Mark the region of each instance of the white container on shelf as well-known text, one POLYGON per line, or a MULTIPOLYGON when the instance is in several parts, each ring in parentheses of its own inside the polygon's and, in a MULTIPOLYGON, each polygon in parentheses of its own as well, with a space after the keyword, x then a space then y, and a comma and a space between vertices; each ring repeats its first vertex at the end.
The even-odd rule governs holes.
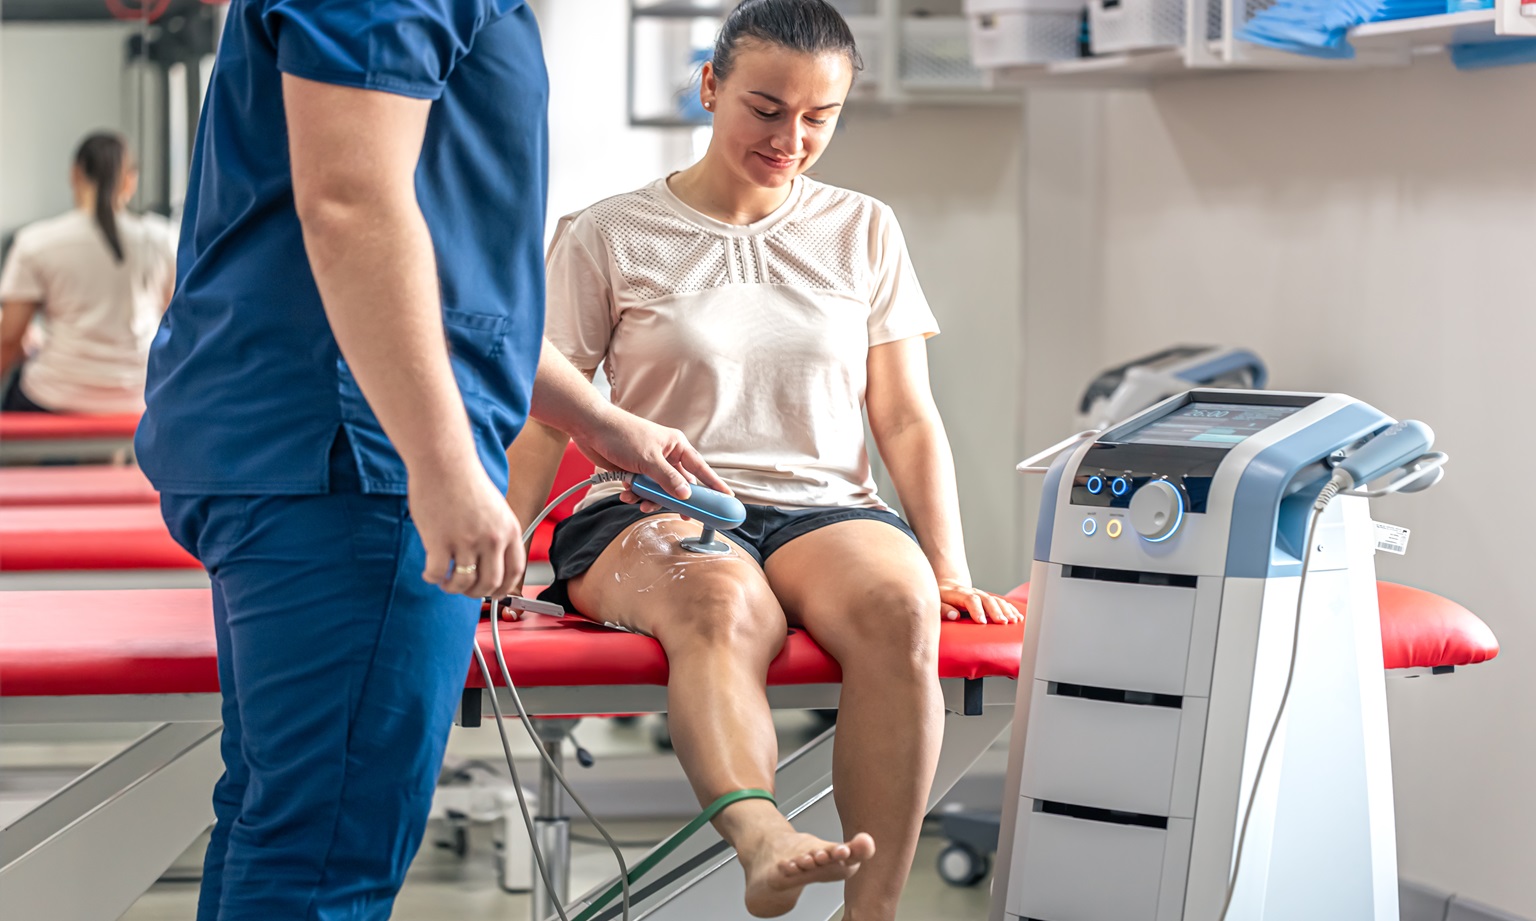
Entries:
POLYGON ((881 20, 875 16, 848 16, 846 20, 854 37, 858 52, 863 62, 864 70, 855 78, 854 92, 878 85, 880 81, 881 59, 884 52, 884 34, 881 20))
POLYGON ((905 17, 901 24, 901 44, 899 66, 899 77, 903 88, 922 89, 981 89, 984 85, 984 76, 973 63, 968 44, 966 19, 957 16, 905 17))
POLYGON ((1185 0, 1088 0, 1090 45, 1094 54, 1111 54, 1183 46, 1185 39, 1185 0))
POLYGON ((1080 17, 1087 0, 965 0, 964 7, 969 26, 969 41, 972 61, 978 69, 1040 64, 1080 57, 1080 17))

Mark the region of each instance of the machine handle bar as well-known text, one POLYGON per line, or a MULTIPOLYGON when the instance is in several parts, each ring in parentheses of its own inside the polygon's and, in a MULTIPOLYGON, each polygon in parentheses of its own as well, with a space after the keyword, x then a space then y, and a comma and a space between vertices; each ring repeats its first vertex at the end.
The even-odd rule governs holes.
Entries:
POLYGON ((1074 435, 1022 461, 1015 467, 1019 473, 1044 474, 1049 470, 1049 465, 1039 465, 1044 461, 1048 460, 1086 440, 1095 438, 1103 432, 1099 429, 1088 429, 1074 435))

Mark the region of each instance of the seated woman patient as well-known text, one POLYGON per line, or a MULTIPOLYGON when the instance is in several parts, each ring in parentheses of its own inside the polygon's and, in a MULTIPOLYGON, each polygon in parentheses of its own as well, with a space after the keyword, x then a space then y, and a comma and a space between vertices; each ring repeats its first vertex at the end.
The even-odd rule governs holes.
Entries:
POLYGON ((0 273, 0 383, 9 379, 20 365, 20 375, 7 392, 0 410, 38 412, 135 413, 143 411, 148 352, 175 281, 175 230, 156 214, 136 215, 126 209, 137 187, 138 173, 125 140, 114 132, 89 135, 77 148, 70 175, 75 207, 71 212, 21 228, 0 273), (25 356, 26 335, 39 315, 46 330, 41 347, 29 358, 25 356))
MULTIPOLYGON (((551 555, 556 580, 542 597, 658 639, 670 660, 669 719, 675 750, 702 804, 743 788, 771 789, 778 750, 765 689, 767 670, 792 625, 804 628, 843 668, 834 773, 835 798, 847 840, 834 843, 796 832, 769 800, 745 799, 720 811, 714 824, 738 852, 746 877, 746 908, 761 918, 789 912, 806 884, 843 880, 848 921, 890 921, 909 871, 939 752, 943 714, 936 663, 940 619, 966 613, 984 624, 1015 622, 1021 615, 1003 599, 972 587, 961 536, 952 456, 929 389, 924 338, 938 332, 890 208, 869 197, 805 177, 829 142, 859 63, 852 35, 840 15, 822 0, 746 0, 728 16, 702 77, 702 105, 715 116, 708 153, 693 166, 562 220, 548 258, 547 336, 580 369, 606 368, 615 403, 633 413, 683 431, 748 508, 746 523, 723 536, 731 553, 712 557, 682 551, 676 542, 700 525, 619 501, 620 483, 595 486, 579 510, 556 530, 551 555), (877 497, 864 441, 864 410, 911 526, 877 497)), ((510 451, 514 481, 508 499, 524 522, 540 509, 567 438, 532 422, 510 451)))

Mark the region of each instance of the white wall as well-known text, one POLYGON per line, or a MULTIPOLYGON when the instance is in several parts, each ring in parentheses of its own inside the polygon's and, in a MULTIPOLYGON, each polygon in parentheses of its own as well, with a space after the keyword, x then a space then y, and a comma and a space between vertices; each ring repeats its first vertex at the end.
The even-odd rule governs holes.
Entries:
POLYGON ((1019 307, 1023 295, 1021 182, 1024 123, 1019 106, 917 107, 896 111, 854 103, 844 115, 840 130, 812 174, 820 180, 870 194, 890 204, 900 220, 919 279, 943 330, 928 346, 933 387, 955 453, 965 533, 973 577, 980 585, 1003 591, 1028 578, 1020 542, 1019 479, 1012 466, 1023 456, 1017 413, 1022 350, 1019 307))
MULTIPOLYGON (((1389 682, 1401 875, 1529 916, 1536 916, 1536 675, 1528 656, 1536 635, 1529 599, 1527 522, 1536 515, 1536 495, 1525 469, 1536 448, 1530 405, 1536 320, 1536 66, 1461 74, 1436 57, 1403 71, 1223 76, 1075 100, 1033 130, 1030 146, 1060 152, 1070 132, 1081 157, 1066 173, 1093 175, 1082 194, 1068 201, 1032 201, 1031 225, 1050 217, 1094 228, 1093 279, 1072 301, 1027 300, 1026 323, 1046 329, 1063 310, 1083 317, 1031 342, 1029 360, 1051 361, 1063 351, 1098 366, 1182 340, 1254 347, 1271 364, 1274 387, 1348 392, 1395 416, 1425 419, 1453 458, 1445 483, 1428 493, 1376 502, 1376 517, 1414 529, 1409 556, 1377 558, 1381 577, 1433 590, 1463 602, 1492 626, 1504 649, 1495 662, 1445 677, 1389 682)), ((1031 267, 1066 284, 1083 269, 1031 258, 1031 267)), ((1057 394, 1030 393, 1027 411, 1037 418, 1056 413, 1057 394)), ((1030 181, 1045 183, 1037 162, 1030 181)))
MULTIPOLYGON (((135 135, 134 87, 124 85, 124 42, 136 27, 128 23, 79 23, 75 24, 9 24, 0 30, 0 234, 71 207, 67 170, 76 144, 90 130, 109 127, 135 135)), ((685 132, 629 128, 624 102, 627 7, 625 0, 548 0, 536 4, 551 79, 549 222, 611 194, 630 190, 688 162, 689 139, 685 132)))
POLYGON ((688 163, 689 137, 684 130, 629 127, 625 98, 628 6, 626 0, 544 0, 533 3, 539 21, 550 80, 550 167, 548 235, 552 233, 557 219, 606 197, 635 189, 688 163))
POLYGON ((7 24, 0 31, 0 236, 28 223, 72 208, 68 171, 76 146, 88 132, 103 127, 131 133, 123 80, 125 41, 135 27, 115 22, 68 24, 7 24))

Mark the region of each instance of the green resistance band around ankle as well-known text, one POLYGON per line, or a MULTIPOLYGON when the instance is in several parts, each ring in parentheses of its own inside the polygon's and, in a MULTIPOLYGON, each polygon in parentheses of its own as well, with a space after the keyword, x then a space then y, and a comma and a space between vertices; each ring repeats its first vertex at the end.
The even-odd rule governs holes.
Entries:
MULTIPOLYGON (((741 801, 751 799, 762 799, 775 802, 773 794, 762 789, 745 789, 723 795, 712 803, 685 827, 667 839, 650 854, 628 872, 627 878, 631 886, 673 852, 685 841, 701 829, 727 807, 741 801)), ((585 909, 572 921, 590 921, 609 903, 621 894, 623 884, 616 882, 585 909)))

